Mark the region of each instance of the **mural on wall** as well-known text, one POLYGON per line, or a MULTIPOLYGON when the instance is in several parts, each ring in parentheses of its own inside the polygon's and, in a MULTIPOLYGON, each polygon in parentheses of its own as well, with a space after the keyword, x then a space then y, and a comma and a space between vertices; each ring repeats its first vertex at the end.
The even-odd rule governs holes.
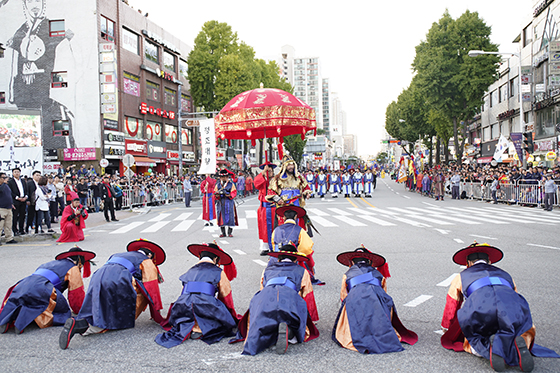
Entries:
POLYGON ((43 147, 47 149, 91 147, 99 147, 101 143, 100 95, 98 25, 97 0, 0 0, 0 42, 5 48, 4 58, 0 58, 0 92, 5 92, 5 103, 0 104, 0 109, 9 110, 33 109, 41 111, 41 127, 43 147))

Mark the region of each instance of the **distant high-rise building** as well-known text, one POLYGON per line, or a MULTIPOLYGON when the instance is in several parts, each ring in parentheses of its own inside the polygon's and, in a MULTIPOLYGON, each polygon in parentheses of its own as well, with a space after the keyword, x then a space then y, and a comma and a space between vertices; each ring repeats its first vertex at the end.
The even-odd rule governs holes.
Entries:
POLYGON ((330 138, 330 102, 329 81, 327 77, 322 80, 322 101, 323 119, 322 124, 323 122, 323 128, 327 137, 330 138))

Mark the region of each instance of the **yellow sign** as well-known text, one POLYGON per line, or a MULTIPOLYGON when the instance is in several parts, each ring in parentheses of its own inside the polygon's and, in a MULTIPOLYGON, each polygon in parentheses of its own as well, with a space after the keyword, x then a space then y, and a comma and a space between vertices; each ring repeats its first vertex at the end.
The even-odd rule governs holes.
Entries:
POLYGON ((549 161, 554 161, 557 157, 556 153, 553 151, 549 151, 546 155, 546 160, 549 161))
POLYGON ((533 162, 534 161, 534 157, 531 155, 529 155, 529 157, 527 159, 528 162, 533 162))

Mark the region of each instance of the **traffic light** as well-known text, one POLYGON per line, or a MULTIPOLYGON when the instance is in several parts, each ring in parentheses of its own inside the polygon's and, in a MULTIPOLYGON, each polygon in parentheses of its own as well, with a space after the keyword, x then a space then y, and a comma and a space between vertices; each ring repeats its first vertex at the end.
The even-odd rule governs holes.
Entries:
POLYGON ((528 133, 523 133, 523 149, 529 153, 530 154, 532 154, 534 150, 533 139, 533 133, 531 132, 526 132, 528 133))

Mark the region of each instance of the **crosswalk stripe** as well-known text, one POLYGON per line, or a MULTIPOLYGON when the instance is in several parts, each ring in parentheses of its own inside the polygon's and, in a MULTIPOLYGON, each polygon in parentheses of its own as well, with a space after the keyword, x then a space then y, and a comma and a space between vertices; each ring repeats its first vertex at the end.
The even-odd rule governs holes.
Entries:
POLYGON ((456 224, 452 223, 442 220, 438 220, 429 218, 424 215, 427 215, 421 212, 417 211, 412 211, 401 208, 391 207, 389 207, 390 209, 404 213, 406 216, 413 215, 416 220, 417 218, 419 222, 428 222, 441 225, 454 225, 456 224))
POLYGON ((249 219, 253 218, 257 218, 257 211, 253 210, 246 210, 246 218, 249 219))
POLYGON ((238 226, 234 227, 234 229, 248 229, 247 219, 245 218, 238 218, 238 226))
POLYGON ((446 279, 436 285, 437 286, 444 287, 448 287, 451 283, 454 278, 458 275, 458 273, 454 273, 446 279))
POLYGON ((346 208, 349 210, 357 214, 363 214, 375 216, 376 214, 370 211, 365 209, 357 208, 351 207, 353 208, 346 208))
POLYGON ((191 212, 186 212, 188 213, 183 213, 172 220, 174 221, 183 221, 189 218, 193 213, 191 212))
POLYGON ((169 213, 163 213, 159 214, 155 217, 149 220, 149 222, 157 222, 162 220, 166 218, 172 214, 169 213))
POLYGON ((363 219, 364 219, 376 224, 383 226, 394 226, 397 224, 392 223, 379 219, 376 218, 370 215, 359 215, 357 216, 363 219))
POLYGON ((347 216, 341 216, 335 215, 333 217, 348 224, 352 226, 367 226, 367 225, 363 223, 353 219, 347 216))
POLYGON ((338 225, 326 219, 321 216, 313 216, 312 218, 312 222, 315 223, 316 223, 324 227, 338 227, 338 225))
POLYGON ((459 216, 469 220, 479 221, 496 224, 503 225, 507 225, 511 223, 507 222, 501 221, 500 220, 492 218, 486 218, 478 216, 469 215, 465 215, 458 212, 447 210, 446 209, 446 213, 445 217, 449 216, 446 214, 452 214, 455 216, 459 216))
POLYGON ((192 226, 195 221, 196 220, 183 220, 175 227, 170 231, 175 232, 182 232, 186 231, 192 226))
MULTIPOLYGON (((510 214, 519 219, 515 220, 518 222, 522 222, 522 219, 532 220, 535 221, 547 223, 556 223, 560 222, 560 218, 550 217, 545 217, 537 213, 530 212, 526 211, 513 211, 511 208, 509 212, 502 211, 491 209, 493 210, 488 210, 490 213, 495 214, 497 213, 501 215, 506 214, 510 214)), ((477 212, 475 209, 469 208, 472 211, 477 212)), ((501 216, 498 218, 502 218, 501 216)))
POLYGON ((157 221, 152 225, 141 231, 141 233, 152 233, 156 232, 163 227, 169 223, 171 221, 157 221))
POLYGON ((327 209, 338 215, 347 216, 353 215, 350 213, 337 208, 329 208, 327 209))
POLYGON ((411 307, 415 307, 424 302, 432 298, 434 296, 430 295, 420 295, 420 296, 405 304, 404 305, 404 306, 411 307))
POLYGON ((243 251, 238 249, 234 249, 233 251, 240 255, 245 255, 247 254, 243 251))
MULTIPOLYGON (((501 220, 514 222, 531 224, 536 223, 533 221, 525 221, 523 222, 518 219, 513 218, 509 217, 503 216, 492 215, 492 213, 476 212, 474 211, 472 212, 483 217, 494 219, 494 217, 501 220)), ((450 207, 450 209, 457 210, 465 212, 465 211, 458 208, 450 207)))
POLYGON ((378 208, 367 208, 368 210, 384 214, 384 215, 388 215, 392 216, 399 215, 397 212, 389 211, 378 208))
POLYGON ((393 217, 393 219, 395 219, 404 223, 414 226, 422 228, 422 227, 426 227, 430 228, 431 227, 430 225, 415 221, 400 217, 393 217))
POLYGON ((312 213, 311 217, 312 215, 315 219, 316 216, 327 216, 331 215, 327 213, 320 210, 316 208, 308 208, 307 211, 312 213))
POLYGON ((454 221, 469 225, 477 225, 482 224, 481 222, 471 221, 463 218, 448 216, 450 215, 443 215, 443 212, 433 211, 427 211, 426 209, 414 208, 415 209, 421 210, 423 212, 427 214, 433 215, 438 218, 447 220, 454 221))
POLYGON ((132 222, 114 231, 110 232, 110 234, 119 234, 128 232, 138 227, 143 224, 145 223, 143 222, 132 222))

